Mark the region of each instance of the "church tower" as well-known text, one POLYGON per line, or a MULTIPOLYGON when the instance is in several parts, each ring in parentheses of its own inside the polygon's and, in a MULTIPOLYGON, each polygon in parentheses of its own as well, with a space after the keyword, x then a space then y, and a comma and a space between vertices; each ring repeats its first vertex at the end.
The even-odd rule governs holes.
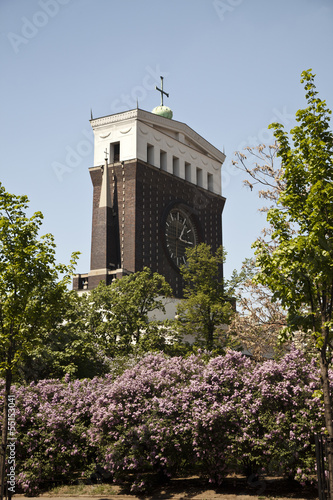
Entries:
POLYGON ((85 274, 79 274, 74 277, 73 288, 77 290, 92 290, 102 279, 109 285, 112 280, 142 270, 145 266, 163 275, 172 287, 175 297, 182 297, 183 285, 179 267, 186 262, 185 253, 187 247, 192 248, 200 242, 208 243, 214 252, 222 243, 222 214, 225 198, 221 196, 221 168, 226 156, 184 123, 173 120, 171 109, 163 105, 163 95, 168 95, 163 89, 163 79, 161 79, 161 105, 156 107, 152 112, 136 109, 90 120, 94 135, 94 166, 89 169, 93 186, 93 203, 91 260, 90 271, 85 274))

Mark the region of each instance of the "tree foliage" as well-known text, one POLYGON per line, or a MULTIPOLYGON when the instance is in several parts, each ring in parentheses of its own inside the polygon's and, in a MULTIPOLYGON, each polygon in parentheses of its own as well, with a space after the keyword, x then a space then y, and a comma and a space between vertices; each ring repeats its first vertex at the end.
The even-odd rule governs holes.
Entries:
POLYGON ((27 382, 50 378, 62 378, 67 374, 74 378, 91 378, 108 372, 110 368, 109 360, 104 350, 91 329, 87 327, 89 320, 90 303, 86 295, 79 296, 75 291, 68 291, 64 296, 64 300, 58 318, 54 318, 53 325, 40 332, 40 341, 29 352, 24 355, 16 376, 16 380, 27 382))
POLYGON ((28 200, 26 196, 18 196, 7 193, 4 187, 0 183, 0 374, 6 378, 6 387, 4 405, 4 425, 2 431, 2 439, 0 467, 1 499, 4 492, 5 456, 7 437, 8 399, 11 385, 13 372, 19 367, 23 356, 30 352, 41 339, 40 334, 51 326, 54 319, 59 313, 67 286, 71 277, 76 259, 76 254, 72 255, 71 263, 67 266, 56 263, 55 252, 55 245, 53 236, 48 234, 39 238, 39 232, 43 217, 39 211, 31 217, 27 217, 28 200))
POLYGON ((158 312, 162 317, 165 310, 166 297, 170 296, 172 292, 164 277, 145 268, 144 270, 116 280, 107 286, 102 282, 89 293, 78 294, 73 291, 67 292, 66 299, 62 305, 60 313, 48 330, 43 330, 40 335, 41 341, 37 344, 24 356, 17 379, 27 382, 36 381, 42 378, 62 378, 67 374, 74 378, 90 378, 117 370, 121 372, 124 366, 128 366, 127 356, 139 356, 148 351, 161 351, 173 355, 183 352, 185 348, 178 335, 170 326, 168 320, 158 320, 154 317, 158 312))
POLYGON ((222 277, 222 266, 225 258, 222 246, 213 254, 209 245, 202 243, 195 247, 187 249, 187 263, 180 268, 185 283, 184 292, 184 298, 177 307, 177 328, 184 335, 194 336, 195 344, 210 351, 223 349, 226 345, 226 333, 222 326, 229 323, 232 312, 232 298, 222 277))
POLYGON ((332 235, 333 227, 333 137, 329 125, 330 110, 326 108, 325 102, 317 98, 311 72, 304 72, 302 81, 305 85, 308 108, 297 111, 296 118, 300 124, 290 131, 294 147, 290 145, 288 134, 284 132, 282 125, 276 123, 271 125, 279 144, 279 156, 282 162, 285 187, 280 194, 277 207, 271 209, 268 213, 267 218, 273 229, 272 237, 278 245, 274 253, 267 251, 267 247, 263 241, 255 243, 258 264, 266 270, 260 276, 261 281, 271 286, 274 284, 274 296, 280 299, 288 309, 288 319, 290 327, 300 327, 311 330, 316 333, 320 342, 325 342, 332 348, 331 336, 325 334, 331 329, 333 269, 332 235), (323 320, 328 330, 322 330, 323 320), (310 307, 304 309, 305 304, 310 307))
POLYGON ((142 270, 114 281, 108 286, 101 282, 91 293, 89 298, 90 308, 88 324, 95 338, 105 350, 106 354, 110 356, 129 353, 140 348, 144 351, 162 349, 167 346, 168 336, 171 342, 171 332, 169 332, 165 321, 155 320, 150 316, 157 312, 165 312, 165 298, 172 296, 172 289, 163 276, 153 272, 147 267, 142 270))
MULTIPOLYGON (((268 210, 267 219, 270 225, 273 244, 262 239, 258 240, 255 244, 257 264, 260 270, 256 278, 257 282, 269 288, 272 292, 272 299, 279 302, 287 311, 287 327, 283 330, 285 339, 300 329, 312 337, 319 351, 322 387, 325 404, 325 417, 326 427, 329 437, 333 440, 332 409, 332 401, 329 390, 328 367, 332 360, 333 334, 332 310, 333 304, 333 136, 330 126, 330 111, 323 100, 319 98, 314 83, 314 76, 310 70, 302 73, 302 82, 306 91, 307 107, 298 111, 296 115, 297 125, 287 134, 280 123, 271 124, 278 146, 277 156, 281 159, 281 187, 277 194, 277 205, 268 210)), ((333 497, 333 448, 329 454, 330 484, 330 492, 333 497)))
POLYGON ((8 370, 13 370, 18 364, 23 354, 29 351, 38 339, 39 332, 51 325, 62 304, 62 299, 70 279, 76 256, 72 256, 71 265, 67 266, 56 264, 54 239, 52 235, 48 234, 39 238, 38 234, 43 218, 42 214, 37 211, 30 219, 25 215, 28 199, 24 196, 17 196, 6 193, 4 188, 0 185, 0 353, 0 368, 2 375, 8 370))

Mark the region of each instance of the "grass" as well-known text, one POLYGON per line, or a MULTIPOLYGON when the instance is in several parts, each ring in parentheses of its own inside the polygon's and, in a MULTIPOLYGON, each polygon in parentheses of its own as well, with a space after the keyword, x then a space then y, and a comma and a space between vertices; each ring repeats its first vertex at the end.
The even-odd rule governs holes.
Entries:
POLYGON ((79 484, 77 485, 69 485, 59 486, 52 489, 47 492, 47 495, 54 496, 59 496, 68 495, 73 496, 86 495, 90 496, 99 495, 114 495, 119 493, 114 486, 109 484, 103 484, 91 485, 79 484))

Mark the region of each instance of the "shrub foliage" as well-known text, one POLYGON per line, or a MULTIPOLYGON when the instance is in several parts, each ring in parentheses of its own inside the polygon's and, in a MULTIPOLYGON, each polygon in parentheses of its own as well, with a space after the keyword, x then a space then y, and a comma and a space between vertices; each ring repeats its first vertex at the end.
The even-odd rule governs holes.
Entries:
POLYGON ((315 476, 314 433, 324 431, 323 410, 318 372, 315 362, 306 360, 301 352, 293 350, 279 361, 254 362, 238 352, 230 351, 224 356, 210 358, 204 353, 185 358, 178 357, 168 358, 161 354, 150 354, 141 359, 136 366, 115 377, 109 375, 99 378, 71 381, 48 380, 12 388, 16 397, 17 451, 17 479, 19 487, 30 494, 56 481, 88 477, 97 466, 102 467, 117 481, 131 480, 132 491, 143 491, 146 486, 146 478, 153 473, 165 478, 193 471, 215 484, 221 484, 226 474, 231 472, 252 473, 274 473, 289 475, 304 483, 315 476))

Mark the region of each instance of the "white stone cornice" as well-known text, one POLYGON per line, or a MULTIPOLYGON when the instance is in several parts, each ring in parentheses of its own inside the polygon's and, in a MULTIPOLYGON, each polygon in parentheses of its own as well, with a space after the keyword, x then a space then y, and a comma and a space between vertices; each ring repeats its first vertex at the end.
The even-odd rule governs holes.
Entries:
POLYGON ((107 116, 90 120, 91 125, 93 129, 102 126, 114 123, 118 123, 122 121, 127 121, 125 120, 136 118, 138 115, 138 109, 107 116))

